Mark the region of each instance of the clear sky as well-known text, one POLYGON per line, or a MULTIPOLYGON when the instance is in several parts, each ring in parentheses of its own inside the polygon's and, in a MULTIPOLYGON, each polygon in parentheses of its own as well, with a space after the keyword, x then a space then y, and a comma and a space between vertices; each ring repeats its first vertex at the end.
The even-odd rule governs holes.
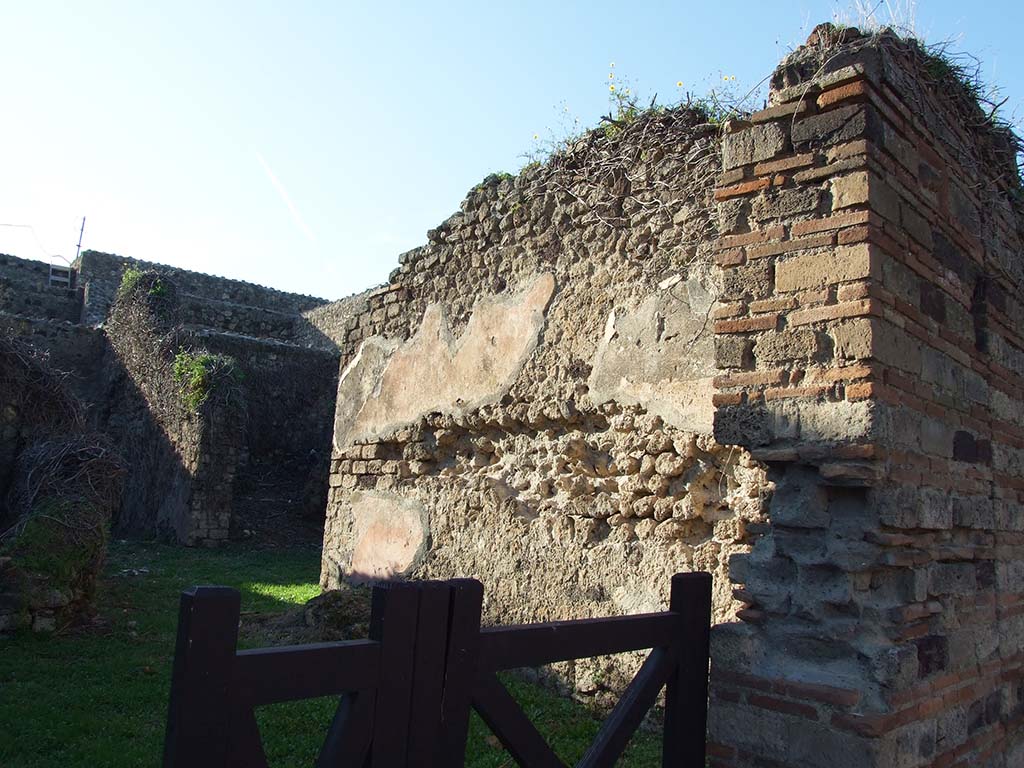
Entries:
MULTIPOLYGON (((607 108, 609 65, 638 92, 669 101, 688 89, 700 95, 727 76, 738 93, 754 87, 821 20, 858 20, 854 4, 809 0, 778 2, 456 2, 136 2, 0 0, 0 224, 28 224, 34 229, 0 226, 0 252, 44 260, 52 253, 72 258, 82 215, 88 217, 82 246, 337 299, 386 280, 400 253, 425 242, 425 232, 456 211, 467 190, 492 171, 517 171, 535 145, 572 118, 591 126, 607 108)), ((888 5, 926 41, 954 39, 956 47, 980 57, 984 79, 1002 88, 1008 113, 1024 114, 1024 1, 958 2, 883 0, 874 7, 881 22, 889 19, 888 5)))

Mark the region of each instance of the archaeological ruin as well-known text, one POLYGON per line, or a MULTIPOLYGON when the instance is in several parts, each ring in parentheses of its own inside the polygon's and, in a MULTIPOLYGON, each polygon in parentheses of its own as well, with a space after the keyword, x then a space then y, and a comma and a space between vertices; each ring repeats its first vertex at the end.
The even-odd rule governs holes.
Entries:
MULTIPOLYGON (((702 569, 715 577, 708 764, 723 767, 1024 766, 1024 212, 1016 137, 984 114, 973 95, 915 41, 823 25, 775 70, 765 108, 722 123, 699 104, 650 111, 585 134, 545 163, 484 179, 380 287, 334 303, 92 251, 56 277, 48 264, 0 256, 0 323, 7 334, 44 350, 86 408, 87 428, 105 433, 127 460, 113 530, 204 546, 254 534, 267 504, 323 527, 322 588, 382 578, 479 578, 491 622, 514 623, 662 610, 672 573, 702 569)), ((558 665, 557 679, 598 705, 605 702, 635 661, 600 658, 558 665)), ((28 409, 1 397, 0 499, 31 433, 28 409)))

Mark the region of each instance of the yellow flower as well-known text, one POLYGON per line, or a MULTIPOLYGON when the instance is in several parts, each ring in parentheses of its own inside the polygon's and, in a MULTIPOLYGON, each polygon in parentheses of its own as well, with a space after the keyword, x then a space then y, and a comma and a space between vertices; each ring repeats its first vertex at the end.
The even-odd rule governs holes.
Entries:
POLYGON ((614 79, 614 73, 609 73, 608 77, 610 78, 608 79, 614 79))
POLYGON ((614 62, 610 62, 609 66, 610 68, 614 68, 615 66, 615 62, 613 61, 614 62))
POLYGON ((678 87, 682 87, 683 85, 683 81, 677 81, 676 86, 678 87))
POLYGON ((629 88, 625 88, 627 89, 624 89, 624 94, 628 95, 630 93, 630 89, 629 88))
POLYGON ((609 91, 610 91, 614 92, 616 89, 615 85, 613 84, 609 86, 609 91))
POLYGON ((533 137, 534 140, 536 140, 540 137, 539 136, 538 134, 534 134, 533 137))

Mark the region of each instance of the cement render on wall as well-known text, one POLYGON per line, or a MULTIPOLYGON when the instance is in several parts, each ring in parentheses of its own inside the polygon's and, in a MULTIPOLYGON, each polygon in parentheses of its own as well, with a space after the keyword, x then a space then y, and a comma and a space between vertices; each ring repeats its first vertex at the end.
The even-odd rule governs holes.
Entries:
POLYGON ((386 436, 403 427, 411 426, 428 413, 465 413, 498 400, 506 393, 535 347, 543 324, 544 312, 554 288, 554 276, 547 272, 534 278, 519 294, 503 297, 484 297, 477 304, 460 338, 453 338, 443 306, 431 303, 427 308, 420 326, 410 340, 399 346, 372 341, 373 353, 365 346, 340 375, 337 416, 334 425, 334 442, 336 449, 386 436), (372 382, 372 390, 363 393, 366 381, 372 382))

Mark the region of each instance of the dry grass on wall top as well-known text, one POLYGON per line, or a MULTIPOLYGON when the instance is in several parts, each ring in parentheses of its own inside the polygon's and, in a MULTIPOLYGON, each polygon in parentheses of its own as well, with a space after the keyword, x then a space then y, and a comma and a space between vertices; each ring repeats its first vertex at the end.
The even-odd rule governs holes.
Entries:
MULTIPOLYGON (((683 159, 697 188, 714 188, 713 180, 719 171, 719 125, 709 121, 709 114, 702 106, 683 105, 674 107, 654 107, 644 110, 628 109, 606 125, 566 139, 544 162, 534 161, 525 166, 519 177, 495 173, 469 194, 470 198, 505 181, 514 181, 527 199, 560 193, 582 205, 585 214, 573 225, 579 227, 598 222, 610 229, 619 229, 629 225, 629 217, 639 212, 671 216, 670 205, 676 196, 656 180, 654 170, 666 157, 685 153, 683 159)), ((692 246, 713 241, 717 231, 710 229, 703 236, 693 238, 692 246)))
MULTIPOLYGON (((805 44, 784 59, 774 73, 771 84, 773 92, 807 83, 826 72, 840 69, 866 50, 875 49, 898 65, 889 69, 904 76, 913 87, 905 90, 927 92, 940 103, 934 114, 946 113, 955 116, 957 127, 974 134, 971 151, 977 154, 976 162, 998 181, 998 186, 1018 203, 1023 202, 1022 193, 1021 159, 1024 155, 1024 145, 1015 125, 1003 110, 1007 101, 998 88, 982 80, 980 60, 968 53, 957 51, 950 40, 929 44, 889 26, 880 26, 872 30, 826 23, 815 28, 805 44)), ((946 149, 966 167, 975 165, 960 158, 962 144, 947 139, 942 131, 936 131, 936 136, 946 149)), ((921 109, 923 115, 933 111, 921 109)))

